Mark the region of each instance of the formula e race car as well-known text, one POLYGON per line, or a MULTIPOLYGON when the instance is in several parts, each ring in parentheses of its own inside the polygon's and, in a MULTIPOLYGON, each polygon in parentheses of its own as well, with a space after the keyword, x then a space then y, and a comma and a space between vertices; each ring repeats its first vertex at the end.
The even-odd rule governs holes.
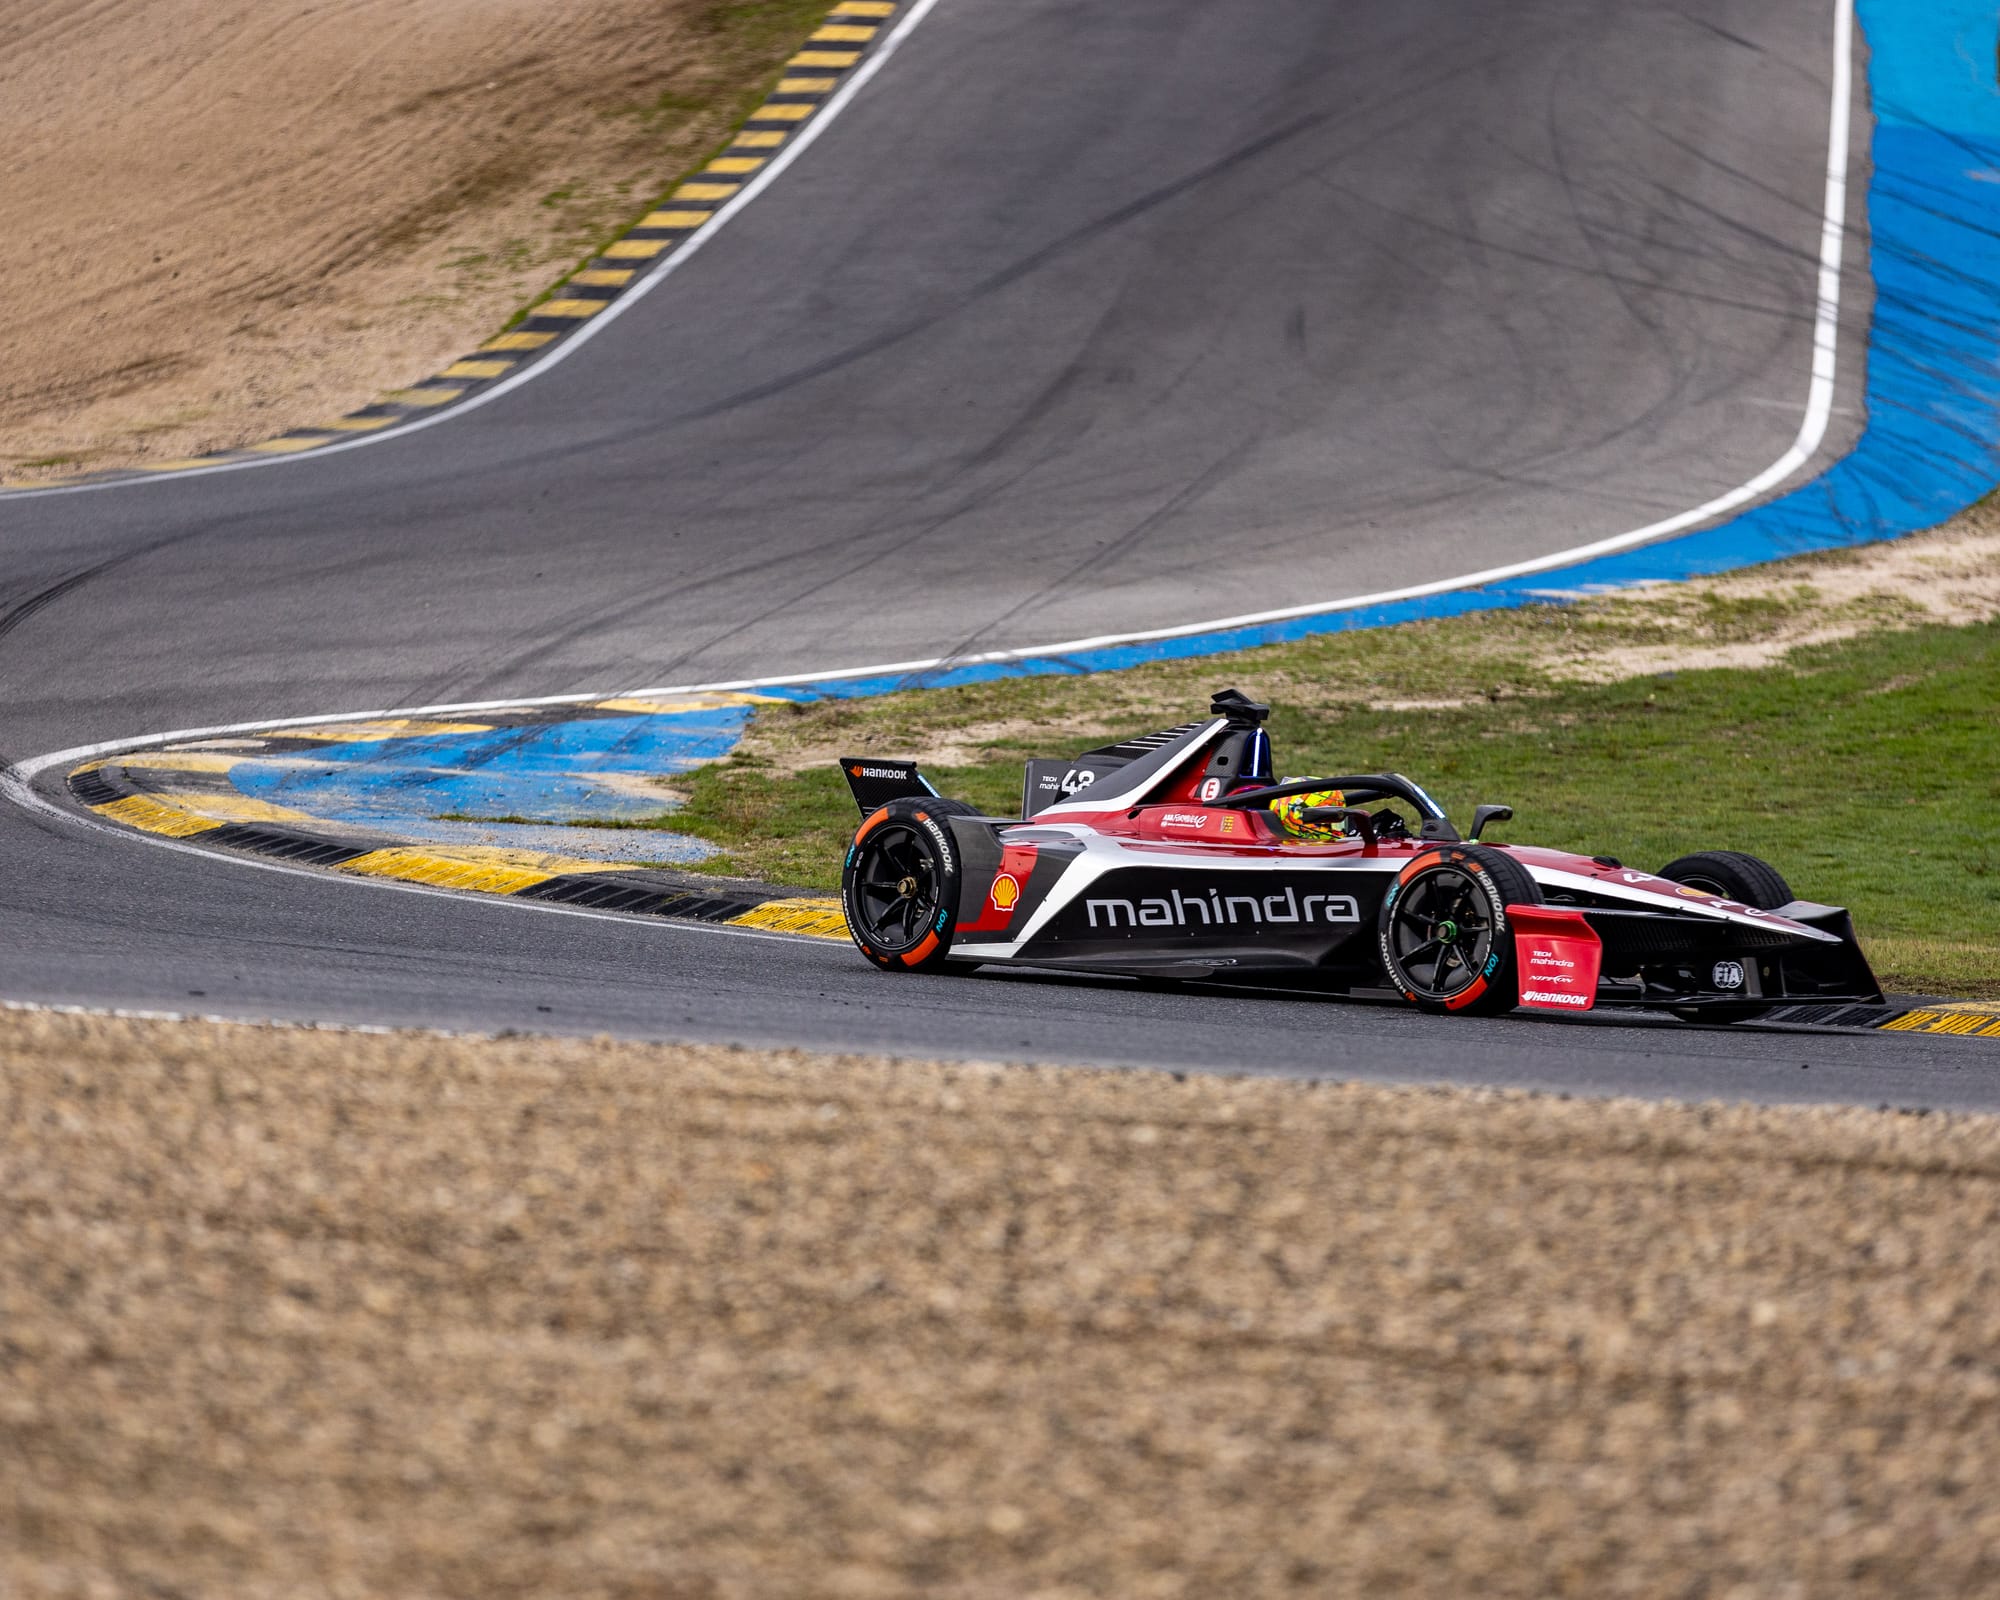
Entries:
POLYGON ((1027 764, 1022 819, 997 818, 938 795, 912 762, 849 757, 841 765, 864 819, 845 858, 842 906, 855 943, 877 965, 896 972, 993 962, 1160 979, 1270 985, 1403 1000, 1435 1012, 1582 1012, 1609 1006, 1661 1009, 1689 1018, 1739 1019, 1787 1002, 1878 1002, 1882 995, 1844 910, 1797 899, 1778 872, 1755 857, 1723 849, 1686 855, 1652 874, 1607 857, 1480 841, 1484 829, 1513 815, 1508 806, 1480 805, 1463 837, 1422 787, 1397 773, 1275 781, 1264 706, 1224 689, 1204 719, 1061 760, 1027 764), (1332 792, 1341 803, 1300 807, 1298 797, 1332 792))

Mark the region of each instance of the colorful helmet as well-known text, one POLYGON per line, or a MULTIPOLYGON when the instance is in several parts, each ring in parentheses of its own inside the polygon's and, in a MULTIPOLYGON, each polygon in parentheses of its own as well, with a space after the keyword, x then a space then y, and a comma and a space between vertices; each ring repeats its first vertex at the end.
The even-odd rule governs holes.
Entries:
POLYGON ((1292 836, 1307 841, 1332 842, 1344 838, 1350 829, 1343 819, 1327 822, 1308 821, 1303 818, 1303 812, 1316 807, 1346 805, 1345 796, 1341 790, 1331 788, 1281 798, 1271 803, 1269 811, 1279 827, 1292 836))

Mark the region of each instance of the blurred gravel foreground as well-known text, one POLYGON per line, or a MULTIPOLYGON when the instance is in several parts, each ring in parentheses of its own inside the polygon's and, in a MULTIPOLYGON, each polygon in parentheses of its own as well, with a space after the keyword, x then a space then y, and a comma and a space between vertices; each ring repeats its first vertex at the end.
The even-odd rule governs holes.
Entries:
POLYGON ((848 1596, 1032 1597, 1973 1595, 2000 1591, 2000 1120, 1838 1111, 1700 1107, 1020 1069, 533 1039, 492 1041, 0 1013, 0 1596, 607 1596, 625 1600, 848 1596))

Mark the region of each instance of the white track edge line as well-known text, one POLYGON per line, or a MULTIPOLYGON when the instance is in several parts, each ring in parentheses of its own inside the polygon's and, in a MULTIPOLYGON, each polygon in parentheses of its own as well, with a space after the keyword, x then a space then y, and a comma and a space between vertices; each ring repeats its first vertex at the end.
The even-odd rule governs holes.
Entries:
POLYGON ((338 441, 299 454, 229 462, 168 474, 0 492, 0 502, 180 482, 228 472, 293 465, 383 443, 453 421, 509 393, 555 368, 692 258, 718 232, 804 153, 883 66, 939 0, 918 0, 846 82, 751 181, 671 253, 544 356, 464 402, 369 435, 338 441))

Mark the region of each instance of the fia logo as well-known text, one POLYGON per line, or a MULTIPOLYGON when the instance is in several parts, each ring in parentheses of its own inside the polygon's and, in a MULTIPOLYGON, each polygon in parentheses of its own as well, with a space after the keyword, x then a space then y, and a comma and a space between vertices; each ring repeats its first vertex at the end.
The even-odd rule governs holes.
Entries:
POLYGON ((1732 991, 1742 988, 1745 980, 1745 972, 1741 964, 1735 961, 1727 960, 1716 962, 1712 970, 1712 983, 1717 990, 1732 991))

